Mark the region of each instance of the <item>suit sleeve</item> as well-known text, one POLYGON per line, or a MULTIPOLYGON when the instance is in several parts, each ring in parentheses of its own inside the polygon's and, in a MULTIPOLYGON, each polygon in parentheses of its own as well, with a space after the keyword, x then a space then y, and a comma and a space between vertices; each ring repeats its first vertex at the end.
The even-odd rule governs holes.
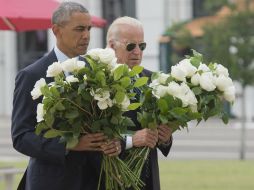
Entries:
POLYGON ((165 157, 168 156, 170 150, 172 146, 173 141, 173 137, 171 135, 170 142, 168 145, 164 145, 162 144, 157 146, 165 157))
POLYGON ((65 160, 65 146, 63 143, 59 143, 59 139, 57 138, 47 139, 41 136, 37 136, 35 133, 35 127, 37 123, 36 118, 36 112, 38 101, 33 100, 30 93, 35 83, 38 79, 38 74, 29 72, 26 70, 22 70, 24 71, 19 72, 15 80, 15 85, 13 102, 12 121, 12 135, 13 147, 19 152, 28 156, 44 160, 49 162, 56 163, 63 163, 65 160))

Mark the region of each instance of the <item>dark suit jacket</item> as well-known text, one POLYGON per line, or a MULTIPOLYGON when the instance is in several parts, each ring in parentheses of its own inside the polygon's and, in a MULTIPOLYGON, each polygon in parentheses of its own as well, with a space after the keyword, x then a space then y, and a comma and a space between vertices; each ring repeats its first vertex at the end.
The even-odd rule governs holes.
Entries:
MULTIPOLYGON (((30 157, 30 159, 24 179, 25 183, 18 189, 35 190, 82 190, 85 182, 83 173, 84 173, 86 162, 86 154, 83 152, 74 152, 70 151, 66 156, 65 144, 59 142, 59 138, 46 139, 41 136, 37 136, 34 131, 37 123, 36 118, 36 108, 41 99, 33 101, 30 93, 34 86, 35 82, 41 78, 46 78, 46 73, 48 66, 57 60, 55 53, 52 50, 50 53, 39 60, 20 71, 16 77, 14 94, 12 118, 12 135, 13 145, 16 150, 30 157)), ((53 79, 47 78, 46 81, 49 82, 53 79)))

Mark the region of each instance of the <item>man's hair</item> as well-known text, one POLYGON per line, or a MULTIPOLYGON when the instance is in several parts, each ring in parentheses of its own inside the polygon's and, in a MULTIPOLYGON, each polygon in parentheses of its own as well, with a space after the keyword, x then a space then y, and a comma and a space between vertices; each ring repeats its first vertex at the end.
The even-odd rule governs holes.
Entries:
POLYGON ((120 38, 119 36, 121 32, 121 28, 123 25, 127 25, 137 27, 143 28, 142 23, 138 20, 134 18, 126 16, 123 17, 120 17, 113 21, 113 22, 108 29, 107 36, 107 43, 108 45, 111 40, 118 40, 120 38))
POLYGON ((61 24, 63 25, 67 23, 65 22, 68 22, 70 17, 74 12, 89 13, 89 11, 82 5, 78 3, 74 2, 64 2, 59 5, 59 6, 53 13, 52 18, 51 20, 52 24, 61 24))

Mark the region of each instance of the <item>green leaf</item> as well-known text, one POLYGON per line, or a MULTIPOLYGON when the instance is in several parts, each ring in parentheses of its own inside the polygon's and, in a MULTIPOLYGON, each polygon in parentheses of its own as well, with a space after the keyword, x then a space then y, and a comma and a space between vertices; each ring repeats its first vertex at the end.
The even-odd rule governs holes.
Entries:
POLYGON ((191 89, 195 95, 200 95, 202 93, 202 89, 199 87, 195 87, 191 89))
POLYGON ((115 116, 112 116, 111 120, 110 121, 111 123, 117 125, 119 122, 119 118, 115 116))
POLYGON ((135 126, 134 122, 128 117, 124 117, 123 120, 123 125, 126 126, 130 126, 128 127, 135 126))
POLYGON ((168 119, 165 115, 159 114, 159 120, 160 120, 162 124, 167 124, 168 123, 168 119))
POLYGON ((169 109, 168 106, 167 101, 162 98, 160 98, 157 102, 158 108, 160 109, 161 113, 167 113, 168 109, 169 109))
POLYGON ((132 103, 128 106, 128 110, 135 110, 141 106, 141 103, 132 103))
POLYGON ((143 71, 144 67, 137 65, 136 66, 135 65, 129 73, 129 76, 132 77, 133 77, 139 74, 143 71))
POLYGON ((55 106, 55 109, 61 111, 65 110, 65 106, 63 105, 61 101, 58 101, 55 106))
POLYGON ((106 83, 105 77, 105 73, 103 71, 100 71, 96 72, 96 80, 99 81, 102 86, 104 86, 106 83))
POLYGON ((179 122, 168 122, 168 126, 173 129, 173 132, 177 131, 175 130, 180 130, 179 122))
POLYGON ((51 129, 47 131, 44 135, 45 138, 54 138, 61 135, 61 132, 57 130, 53 129, 51 129))
POLYGON ((115 99, 118 104, 122 103, 125 97, 125 93, 121 92, 122 91, 117 91, 117 92, 114 98, 115 98, 115 99))
POLYGON ((49 128, 45 123, 46 122, 41 122, 36 125, 35 134, 37 135, 41 134, 41 132, 49 128))
MULTIPOLYGON (((49 111, 45 113, 44 118, 47 126, 52 127, 54 122, 54 115, 50 112, 52 111, 49 111)), ((50 110, 54 110, 52 107, 50 110)))
POLYGON ((89 64, 93 71, 96 67, 96 64, 91 57, 87 55, 85 58, 86 60, 89 64))
POLYGON ((69 149, 74 147, 78 144, 79 140, 78 137, 71 137, 73 138, 69 138, 66 143, 66 148, 69 149))
POLYGON ((41 90, 42 94, 47 97, 50 97, 51 95, 51 93, 48 86, 46 85, 42 87, 41 90))
POLYGON ((112 137, 113 131, 112 129, 108 127, 104 127, 103 130, 104 134, 109 137, 112 137))
POLYGON ((119 81, 121 82, 121 86, 124 88, 128 87, 131 83, 131 79, 128 77, 124 77, 119 81))
POLYGON ((158 124, 154 121, 153 122, 149 122, 147 128, 152 129, 156 129, 158 124))
POLYGON ((85 92, 86 84, 82 83, 81 85, 80 83, 78 90, 78 94, 81 94, 84 90, 85 92))
POLYGON ((116 81, 120 79, 123 75, 125 69, 125 65, 121 65, 119 66, 115 69, 113 74, 114 76, 114 80, 116 81))
POLYGON ((53 96, 53 97, 58 98, 60 97, 60 93, 58 92, 57 88, 53 86, 54 87, 52 87, 49 89, 53 96))
POLYGON ((149 77, 140 77, 139 79, 138 77, 134 84, 134 87, 140 87, 146 84, 147 84, 148 78, 149 77))
POLYGON ((224 112, 223 111, 221 118, 224 124, 228 124, 229 118, 228 119, 228 114, 224 112))
POLYGON ((65 113, 65 117, 68 119, 73 119, 78 117, 79 115, 79 114, 78 110, 69 110, 69 111, 65 113))

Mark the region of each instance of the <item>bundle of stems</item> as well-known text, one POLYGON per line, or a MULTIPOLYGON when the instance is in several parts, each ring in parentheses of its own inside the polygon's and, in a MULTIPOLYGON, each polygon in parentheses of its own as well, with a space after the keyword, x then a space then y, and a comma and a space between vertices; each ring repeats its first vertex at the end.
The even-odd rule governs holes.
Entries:
POLYGON ((102 179, 102 175, 104 172, 105 180, 105 189, 108 190, 124 190, 127 188, 131 187, 135 190, 140 190, 144 185, 144 184, 136 173, 132 171, 126 163, 117 156, 115 157, 110 157, 106 155, 103 155, 102 165, 100 175, 98 186, 97 190, 100 190, 100 187, 102 179))

